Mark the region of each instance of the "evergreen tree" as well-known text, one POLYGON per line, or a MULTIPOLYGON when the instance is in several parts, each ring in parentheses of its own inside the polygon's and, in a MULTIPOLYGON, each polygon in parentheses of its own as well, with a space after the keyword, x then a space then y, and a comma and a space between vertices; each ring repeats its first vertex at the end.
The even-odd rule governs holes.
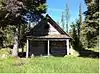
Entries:
POLYGON ((80 38, 78 34, 78 29, 77 24, 78 26, 77 21, 76 23, 72 23, 71 28, 71 32, 70 32, 73 39, 72 41, 72 45, 75 50, 79 51, 83 49, 82 42, 81 44, 80 38))
POLYGON ((75 50, 79 50, 79 52, 82 48, 83 50, 83 47, 81 41, 81 36, 82 38, 81 33, 82 19, 82 12, 81 5, 80 3, 79 10, 79 16, 78 20, 74 23, 72 23, 71 29, 71 33, 72 37, 74 40, 72 42, 73 47, 75 50))
POLYGON ((1 28, 0 30, 0 48, 4 47, 3 46, 3 33, 1 28))
POLYGON ((80 32, 82 24, 82 9, 81 4, 80 2, 79 11, 79 18, 77 22, 77 25, 78 35, 80 39, 80 32))
POLYGON ((61 21, 62 27, 64 31, 65 29, 65 25, 64 16, 64 12, 62 12, 61 21))
POLYGON ((77 32, 76 23, 75 25, 72 21, 71 30, 71 35, 74 40, 73 39, 72 44, 73 48, 76 47, 77 42, 76 44, 77 38, 77 32))
POLYGON ((34 12, 40 14, 47 12, 46 11, 46 4, 45 6, 46 0, 3 0, 2 3, 2 7, 0 9, 0 13, 1 11, 0 16, 0 26, 4 27, 8 25, 14 25, 15 29, 14 30, 15 34, 14 32, 14 44, 12 54, 13 56, 17 56, 18 55, 19 37, 20 26, 23 22, 22 17, 23 19, 24 14, 28 12, 34 12))
POLYGON ((85 29, 86 35, 86 39, 88 43, 88 48, 94 47, 99 45, 98 44, 99 42, 98 43, 99 39, 99 0, 85 0, 85 2, 87 6, 87 11, 84 13, 86 17, 85 16, 85 21, 86 25, 84 29, 85 29))
POLYGON ((69 26, 69 17, 70 19, 69 12, 69 8, 67 3, 66 6, 65 12, 66 24, 66 32, 68 32, 69 28, 68 30, 69 26))
POLYGON ((87 48, 88 46, 88 42, 86 38, 87 36, 87 28, 88 30, 86 23, 84 21, 81 27, 80 39, 84 48, 87 48))

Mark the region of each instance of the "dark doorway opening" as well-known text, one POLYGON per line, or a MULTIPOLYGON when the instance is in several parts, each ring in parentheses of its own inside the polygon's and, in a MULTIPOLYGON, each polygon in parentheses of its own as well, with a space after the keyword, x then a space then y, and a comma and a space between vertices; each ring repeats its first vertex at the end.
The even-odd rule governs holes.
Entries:
POLYGON ((42 56, 47 55, 47 41, 30 41, 29 52, 30 56, 34 55, 35 56, 42 56))
POLYGON ((65 56, 67 53, 66 41, 54 41, 50 42, 50 51, 51 55, 56 56, 65 56))

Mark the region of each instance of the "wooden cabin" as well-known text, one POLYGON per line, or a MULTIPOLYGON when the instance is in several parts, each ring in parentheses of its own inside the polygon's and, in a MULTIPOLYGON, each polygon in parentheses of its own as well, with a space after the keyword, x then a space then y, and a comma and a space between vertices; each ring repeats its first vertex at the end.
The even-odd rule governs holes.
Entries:
POLYGON ((45 18, 44 18, 36 25, 34 27, 30 32, 28 36, 27 37, 27 46, 26 57, 33 56, 31 55, 38 56, 48 55, 59 56, 63 56, 67 54, 68 56, 69 54, 69 41, 71 38, 56 22, 47 14, 45 18))

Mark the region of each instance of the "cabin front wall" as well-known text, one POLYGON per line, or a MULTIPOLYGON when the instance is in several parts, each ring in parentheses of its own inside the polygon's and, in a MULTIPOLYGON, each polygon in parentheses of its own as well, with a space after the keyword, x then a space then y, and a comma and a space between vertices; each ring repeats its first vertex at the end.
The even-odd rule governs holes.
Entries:
MULTIPOLYGON (((34 40, 30 41, 29 46, 29 54, 30 56, 34 55, 35 56, 48 55, 48 42, 46 41, 32 41, 34 40)), ((49 49, 50 55, 57 56, 63 56, 67 54, 67 52, 66 41, 50 41, 49 44, 49 49)))
POLYGON ((46 52, 47 47, 46 44, 48 43, 44 41, 30 41, 29 50, 29 54, 30 56, 34 55, 35 56, 44 55, 48 54, 46 53, 47 51, 46 52))
POLYGON ((56 56, 63 56, 67 54, 67 52, 66 41, 51 41, 50 44, 50 51, 51 55, 56 56))

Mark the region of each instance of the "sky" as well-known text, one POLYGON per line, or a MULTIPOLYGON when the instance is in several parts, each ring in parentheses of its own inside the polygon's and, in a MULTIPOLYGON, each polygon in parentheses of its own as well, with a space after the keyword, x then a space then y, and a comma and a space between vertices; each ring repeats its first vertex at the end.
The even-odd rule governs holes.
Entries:
MULTIPOLYGON (((79 10, 79 6, 81 2, 82 6, 82 13, 87 10, 84 0, 47 0, 48 10, 47 8, 47 12, 56 22, 60 21, 59 22, 61 21, 62 12, 64 12, 66 7, 66 4, 68 4, 70 17, 69 20, 69 24, 71 24, 71 23, 76 21, 77 18, 78 20, 79 10)), ((83 18, 84 20, 84 16, 83 14, 83 18)))

